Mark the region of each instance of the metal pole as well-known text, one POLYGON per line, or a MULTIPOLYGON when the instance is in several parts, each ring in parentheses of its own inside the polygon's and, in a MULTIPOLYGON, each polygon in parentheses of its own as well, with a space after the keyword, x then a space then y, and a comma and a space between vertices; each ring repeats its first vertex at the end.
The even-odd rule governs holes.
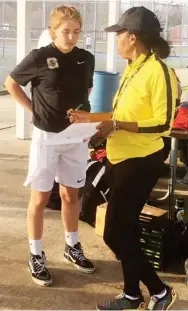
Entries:
MULTIPOLYGON (((165 40, 168 40, 168 30, 169 16, 169 1, 167 0, 167 3, 163 5, 166 6, 166 16, 165 23, 164 32, 164 36, 165 40)), ((165 59, 164 61, 166 64, 167 60, 167 59, 165 59)))
POLYGON ((152 3, 152 12, 156 11, 155 10, 155 0, 153 0, 152 3))
MULTIPOLYGON (((31 1, 23 0, 17 0, 17 64, 20 63, 23 58, 27 55, 29 51, 31 46, 30 33, 31 9, 32 3, 31 1)), ((19 139, 28 139, 30 136, 30 120, 31 116, 29 112, 21 106, 17 104, 16 107, 16 137, 19 139)), ((24 87, 24 90, 29 98, 30 96, 30 84, 29 83, 25 89, 24 87)))
MULTIPOLYGON (((107 50, 107 56, 106 67, 107 71, 116 73, 116 63, 117 65, 116 58, 116 38, 115 33, 108 33, 107 50)), ((115 24, 117 21, 119 17, 120 13, 120 1, 109 0, 109 11, 108 24, 111 25, 115 24)))
POLYGON ((93 50, 95 56, 96 44, 96 32, 97 18, 97 8, 98 2, 99 1, 95 0, 94 5, 95 3, 94 10, 94 35, 93 40, 94 44, 93 45, 93 50))
POLYGON ((182 4, 182 16, 181 31, 181 46, 180 61, 180 66, 182 69, 183 64, 182 63, 182 53, 183 45, 184 31, 184 4, 182 4))
POLYGON ((169 185, 169 219, 173 219, 174 211, 174 193, 176 181, 176 175, 177 163, 178 145, 178 139, 174 137, 172 137, 171 140, 171 144, 170 161, 170 177, 168 187, 169 185))
POLYGON ((43 10, 42 15, 43 13, 43 23, 42 28, 45 29, 46 27, 46 10, 47 12, 46 7, 46 0, 43 0, 43 10))
POLYGON ((168 30, 169 16, 169 1, 167 1, 167 4, 165 4, 167 7, 166 13, 165 28, 165 39, 168 40, 168 30))
POLYGON ((84 5, 83 10, 84 11, 83 14, 83 47, 84 49, 85 39, 86 25, 87 25, 86 22, 86 4, 84 1, 84 5))
POLYGON ((2 44, 2 54, 4 60, 5 52, 5 28, 4 30, 5 26, 5 5, 4 0, 3 0, 2 5, 2 14, 3 26, 2 41, 3 41, 2 44))

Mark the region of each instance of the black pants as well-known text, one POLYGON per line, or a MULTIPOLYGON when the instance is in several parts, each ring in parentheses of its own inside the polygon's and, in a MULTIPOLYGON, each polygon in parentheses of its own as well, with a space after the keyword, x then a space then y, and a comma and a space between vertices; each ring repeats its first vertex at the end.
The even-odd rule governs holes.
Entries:
POLYGON ((166 161, 169 156, 171 149, 171 138, 169 137, 163 137, 164 147, 163 146, 164 161, 166 161))
POLYGON ((140 295, 139 281, 142 281, 147 287, 151 295, 159 293, 164 290, 164 285, 149 262, 147 258, 141 250, 140 239, 140 235, 139 216, 145 203, 149 196, 161 173, 164 161, 163 150, 143 158, 138 158, 130 159, 114 165, 108 164, 107 172, 111 190, 106 216, 104 235, 104 241, 116 255, 120 258, 122 266, 124 279, 124 292, 129 295, 134 296, 140 295))

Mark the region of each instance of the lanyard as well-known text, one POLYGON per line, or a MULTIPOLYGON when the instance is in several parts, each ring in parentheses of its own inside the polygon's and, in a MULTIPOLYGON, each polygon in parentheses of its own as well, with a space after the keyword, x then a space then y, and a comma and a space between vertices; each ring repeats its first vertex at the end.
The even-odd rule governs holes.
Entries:
POLYGON ((137 68, 129 78, 125 77, 125 78, 120 87, 114 104, 113 111, 114 113, 118 105, 119 100, 121 97, 123 92, 128 86, 137 73, 138 73, 143 66, 150 57, 153 54, 149 53, 137 68))

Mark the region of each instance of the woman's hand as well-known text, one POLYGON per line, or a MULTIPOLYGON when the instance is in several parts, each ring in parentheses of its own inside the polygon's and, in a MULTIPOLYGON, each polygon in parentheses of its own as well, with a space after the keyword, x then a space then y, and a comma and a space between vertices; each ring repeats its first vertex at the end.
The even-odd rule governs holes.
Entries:
POLYGON ((71 109, 67 111, 68 116, 69 114, 69 119, 71 123, 90 123, 90 113, 86 111, 82 110, 75 110, 71 109))
POLYGON ((104 121, 102 122, 96 127, 99 131, 97 135, 100 136, 104 137, 108 137, 113 131, 113 121, 111 120, 107 121, 104 121))

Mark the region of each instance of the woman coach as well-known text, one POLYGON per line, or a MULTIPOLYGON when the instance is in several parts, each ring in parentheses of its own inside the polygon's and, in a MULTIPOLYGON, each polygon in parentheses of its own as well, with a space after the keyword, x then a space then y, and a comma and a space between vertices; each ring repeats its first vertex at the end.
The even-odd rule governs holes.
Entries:
POLYGON ((104 136, 108 136, 107 146, 108 166, 111 192, 106 215, 104 240, 113 252, 121 259, 124 281, 123 293, 113 300, 98 305, 97 310, 111 310, 144 309, 145 303, 138 283, 142 281, 147 287, 151 297, 148 308, 152 310, 165 310, 170 308, 174 302, 176 297, 175 291, 161 281, 141 249, 140 243, 139 218, 141 211, 160 175, 163 167, 163 143, 162 136, 168 135, 171 128, 175 110, 177 91, 177 83, 174 74, 161 59, 168 57, 170 50, 168 43, 160 36, 161 29, 160 24, 155 14, 144 7, 134 7, 125 12, 120 18, 117 24, 106 28, 106 32, 117 32, 117 46, 120 56, 129 61, 129 65, 124 72, 119 89, 114 99, 112 113, 91 114, 83 112, 73 111, 71 113, 73 120, 78 122, 97 121, 101 122, 98 128, 104 136))

